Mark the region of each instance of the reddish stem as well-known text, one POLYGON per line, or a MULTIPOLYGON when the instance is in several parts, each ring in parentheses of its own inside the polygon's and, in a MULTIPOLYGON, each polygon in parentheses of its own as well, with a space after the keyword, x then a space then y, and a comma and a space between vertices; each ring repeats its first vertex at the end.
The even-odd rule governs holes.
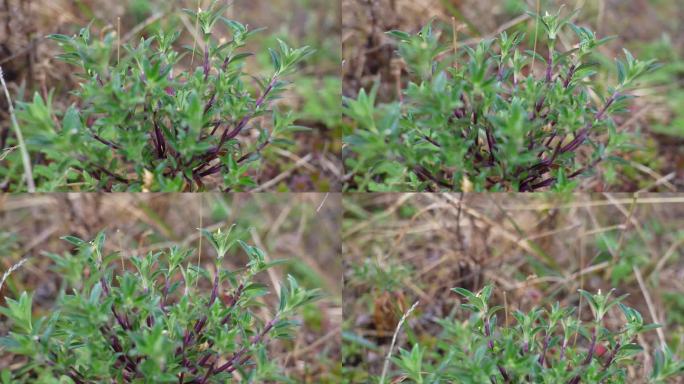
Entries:
MULTIPOLYGON (((591 342, 589 348, 587 355, 585 359, 582 363, 582 366, 586 368, 590 364, 594 354, 596 346, 597 336, 597 325, 593 329, 591 342)), ((571 379, 567 384, 578 384, 581 379, 581 373, 571 379)))
POLYGON ((225 143, 227 141, 237 136, 253 117, 256 112, 262 105, 265 101, 267 96, 271 92, 277 81, 277 76, 274 76, 264 91, 261 95, 257 100, 255 104, 254 112, 250 113, 243 117, 233 130, 224 130, 219 143, 215 148, 210 151, 209 156, 214 156, 219 153, 220 150, 225 143))

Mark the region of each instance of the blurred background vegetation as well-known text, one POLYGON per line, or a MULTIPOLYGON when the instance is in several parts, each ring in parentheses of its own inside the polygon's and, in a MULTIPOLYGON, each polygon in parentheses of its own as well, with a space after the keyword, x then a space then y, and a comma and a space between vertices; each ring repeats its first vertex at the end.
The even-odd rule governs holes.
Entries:
MULTIPOLYGON (((600 177, 587 178, 582 187, 584 191, 593 192, 614 191, 658 191, 667 192, 684 190, 684 111, 680 108, 684 98, 684 3, 680 0, 388 0, 342 0, 343 94, 348 97, 355 97, 360 89, 370 89, 375 83, 379 85, 378 99, 385 102, 399 99, 398 95, 408 77, 403 64, 396 54, 394 43, 384 32, 395 29, 415 33, 432 19, 436 30, 443 31, 443 41, 451 43, 453 26, 456 25, 459 43, 471 45, 495 35, 503 30, 526 32, 526 38, 522 45, 524 49, 533 49, 536 22, 524 12, 556 12, 563 4, 568 13, 575 9, 581 10, 574 22, 592 29, 600 37, 616 35, 617 39, 601 47, 592 60, 600 64, 602 69, 596 80, 600 88, 610 84, 616 76, 614 59, 626 48, 642 59, 655 58, 664 66, 644 81, 630 112, 617 121, 619 129, 635 133, 639 137, 634 150, 624 154, 624 163, 617 167, 600 166, 600 177)), ((567 45, 577 40, 569 29, 559 38, 567 45)), ((347 121, 343 130, 346 136, 355 128, 347 121)))
MULTIPOLYGON (((4 305, 4 297, 16 298, 24 291, 34 292, 34 316, 49 314, 62 282, 62 277, 53 272, 53 264, 46 252, 62 254, 72 248, 59 237, 69 235, 91 240, 101 230, 106 231, 108 253, 123 250, 124 258, 177 244, 202 250, 192 256, 200 263, 211 264, 215 255, 206 241, 201 240, 198 228, 226 228, 234 224, 250 233, 249 242, 265 250, 269 259, 287 259, 288 263, 260 277, 273 291, 264 298, 271 308, 278 305, 274 287, 290 273, 305 287, 323 289, 324 299, 304 308, 301 318, 302 328, 291 341, 273 345, 272 355, 296 383, 338 383, 341 370, 340 344, 342 264, 339 257, 341 204, 340 195, 317 193, 283 194, 61 194, 12 196, 0 194, 0 276, 23 257, 28 262, 12 274, 0 293, 0 305, 4 305)), ((242 250, 224 259, 224 267, 229 270, 243 267, 248 261, 242 250)), ((18 357, 0 351, 0 367, 10 367, 21 362, 18 357)), ((0 321, 0 335, 5 335, 9 329, 3 317, 0 321)))
MULTIPOLYGON (((258 54, 249 58, 247 72, 252 76, 270 74, 271 66, 267 47, 276 47, 278 37, 294 47, 308 45, 317 50, 290 79, 294 84, 280 102, 281 106, 293 111, 297 119, 295 123, 311 129, 290 137, 292 144, 285 150, 266 151, 265 165, 258 172, 258 181, 267 191, 338 191, 342 169, 339 155, 341 150, 340 101, 341 90, 340 63, 341 59, 340 26, 340 5, 338 0, 233 0, 225 16, 248 25, 250 29, 267 28, 250 42, 246 50, 258 54)), ((207 8, 212 0, 128 0, 116 1, 94 0, 1 0, 0 5, 0 64, 4 71, 14 102, 30 99, 34 91, 40 92, 44 98, 51 89, 55 89, 55 110, 63 110, 73 102, 68 92, 77 85, 78 79, 72 68, 53 57, 60 52, 56 42, 46 39, 46 35, 56 33, 72 35, 91 22, 94 37, 116 29, 120 18, 122 41, 136 40, 149 35, 162 23, 173 25, 182 32, 178 45, 193 45, 194 41, 190 32, 194 27, 194 21, 180 11, 184 8, 195 9, 199 7, 207 8)), ((11 130, 5 97, 0 103, 0 162, 11 130)), ((189 54, 185 64, 190 65, 189 54)), ((230 36, 224 28, 225 38, 230 36)), ((0 190, 4 183, 0 179, 0 190)))
MULTIPOLYGON (((661 333, 650 332, 637 340, 647 353, 639 362, 645 369, 631 368, 627 383, 642 383, 650 369, 654 352, 664 342, 682 358, 684 354, 684 221, 684 197, 680 195, 656 194, 640 195, 583 194, 579 195, 542 194, 349 194, 343 198, 344 212, 342 231, 344 268, 343 319, 343 367, 345 383, 367 383, 379 376, 394 332, 401 317, 414 302, 420 302, 399 333, 398 347, 410 350, 414 342, 428 348, 425 359, 440 359, 434 348, 441 330, 438 319, 453 318, 464 321, 468 318, 459 307, 459 296, 449 290, 455 286, 477 291, 489 282, 495 284, 493 305, 503 305, 510 314, 518 309, 526 311, 535 306, 547 308, 557 301, 563 306, 580 306, 577 289, 606 292, 615 287, 617 296, 629 293, 626 304, 640 311, 646 323, 662 323, 661 333)), ((624 321, 618 309, 610 311, 608 326, 618 328, 624 321)), ((586 320, 592 316, 584 303, 576 314, 586 320)), ((501 313, 498 321, 506 321, 501 313)))

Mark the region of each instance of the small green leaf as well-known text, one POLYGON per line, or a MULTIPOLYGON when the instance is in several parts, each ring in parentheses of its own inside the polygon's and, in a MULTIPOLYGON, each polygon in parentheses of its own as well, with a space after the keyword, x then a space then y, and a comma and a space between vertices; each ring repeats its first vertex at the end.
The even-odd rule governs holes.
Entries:
POLYGON ((68 235, 69 236, 64 236, 59 239, 61 239, 66 241, 73 245, 77 246, 81 246, 85 244, 87 244, 88 243, 74 236, 68 235))

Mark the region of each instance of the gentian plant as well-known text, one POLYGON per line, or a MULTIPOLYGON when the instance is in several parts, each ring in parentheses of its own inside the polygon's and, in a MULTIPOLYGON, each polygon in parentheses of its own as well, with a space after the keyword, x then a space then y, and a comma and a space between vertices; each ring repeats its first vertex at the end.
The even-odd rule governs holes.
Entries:
POLYGON ((32 312, 32 294, 24 292, 17 300, 7 299, 7 307, 0 307, 0 314, 8 318, 12 326, 10 334, 0 339, 0 348, 26 358, 25 363, 2 371, 3 383, 223 383, 235 380, 250 382, 276 381, 287 382, 275 361, 269 358, 269 347, 275 340, 290 337, 297 329, 296 315, 301 308, 319 297, 318 291, 303 289, 291 275, 280 288, 279 305, 266 320, 254 313, 254 308, 264 306, 260 298, 268 294, 268 287, 256 281, 256 276, 281 261, 266 262, 264 251, 240 241, 235 231, 215 232, 202 231, 217 252, 212 270, 200 267, 191 250, 176 247, 130 258, 131 271, 119 269, 120 253, 104 254, 105 234, 101 233, 91 242, 72 237, 64 238, 76 247, 76 252, 63 255, 50 254, 56 265, 56 269, 64 278, 64 288, 57 299, 53 310, 43 317, 35 317, 32 312), (222 268, 222 259, 240 245, 250 259, 243 269, 229 271, 222 268))
POLYGON ((452 48, 459 43, 443 44, 429 23, 417 35, 392 30, 387 34, 396 41, 399 55, 406 64, 410 77, 399 102, 376 106, 376 87, 369 92, 362 90, 356 99, 345 98, 345 112, 354 130, 346 138, 345 164, 348 172, 347 189, 383 191, 411 190, 510 191, 535 191, 544 189, 571 190, 577 187, 577 177, 593 172, 600 161, 615 160, 630 144, 629 136, 617 130, 612 116, 625 110, 632 90, 640 76, 656 67, 653 61, 638 61, 625 49, 625 60, 617 60, 617 84, 606 88, 592 79, 598 68, 591 55, 611 38, 599 38, 591 30, 571 23, 572 16, 563 16, 560 11, 555 14, 533 15, 545 37, 546 46, 537 52, 520 48, 524 34, 502 32, 496 39, 484 39, 475 47, 452 48), (574 45, 564 48, 560 42, 560 34, 568 28, 577 36, 574 45), (534 72, 535 62, 544 64, 544 73, 534 72))
MULTIPOLYGON (((287 132, 297 130, 292 114, 275 110, 274 103, 287 87, 286 79, 312 51, 309 47, 294 49, 281 41, 276 49, 269 49, 273 70, 268 78, 261 78, 248 74, 245 69, 246 60, 251 54, 243 49, 251 37, 260 30, 249 30, 246 25, 222 16, 226 7, 214 1, 211 9, 184 10, 197 23, 196 44, 177 49, 176 41, 181 33, 171 26, 162 26, 156 33, 133 44, 122 43, 114 31, 99 38, 92 35, 88 26, 75 36, 51 35, 64 52, 58 58, 76 66, 82 81, 73 93, 78 102, 61 113, 54 111, 51 93, 45 101, 37 92, 32 102, 20 103, 17 114, 27 139, 27 145, 32 152, 37 189, 46 191, 67 189, 121 191, 192 191, 208 189, 243 190, 256 186, 252 169, 261 163, 263 150, 270 144, 287 145, 287 132), (216 32, 220 24, 228 30, 230 38, 220 38, 216 32)), ((21 189, 21 175, 18 161, 5 177, 13 178, 14 188, 21 189)))
MULTIPOLYGON (((456 382, 465 384, 498 383, 546 383, 550 384, 611 383, 627 383, 627 367, 637 364, 637 356, 643 352, 636 340, 638 335, 658 327, 654 324, 646 324, 638 311, 623 304, 624 297, 614 298, 612 292, 592 294, 580 289, 580 294, 592 311, 591 321, 582 321, 573 308, 563 308, 557 303, 546 309, 534 308, 528 312, 514 311, 510 320, 501 318, 504 307, 489 305, 493 288, 490 284, 477 293, 459 287, 452 290, 463 297, 465 303, 460 306, 470 315, 464 322, 453 319, 439 319, 443 332, 433 349, 415 343, 410 350, 403 350, 392 360, 400 370, 398 374, 412 382, 424 384, 431 383, 456 382), (609 326, 606 315, 613 308, 619 308, 623 321, 618 330, 609 326)), ((667 383, 668 379, 684 374, 684 362, 677 362, 665 346, 657 352, 652 373, 643 381, 650 383, 667 383)))

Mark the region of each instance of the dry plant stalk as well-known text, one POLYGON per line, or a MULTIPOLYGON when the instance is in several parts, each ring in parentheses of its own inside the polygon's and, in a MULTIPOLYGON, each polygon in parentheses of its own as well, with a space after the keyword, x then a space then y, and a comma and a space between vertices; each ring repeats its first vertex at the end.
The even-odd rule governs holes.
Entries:
POLYGON ((411 313, 415 310, 419 303, 417 300, 402 317, 397 325, 396 329, 393 336, 388 353, 385 359, 382 374, 380 380, 380 384, 384 384, 386 375, 389 368, 389 365, 393 349, 395 345, 397 338, 399 332, 403 324, 411 313))
POLYGON ((35 191, 35 186, 32 173, 30 158, 24 141, 23 136, 15 115, 11 98, 5 82, 2 67, 0 67, 0 82, 4 91, 8 103, 8 107, 13 128, 17 137, 18 144, 22 158, 27 186, 28 192, 33 194, 35 191))
POLYGON ((2 290, 2 288, 4 284, 11 274, 20 268, 24 264, 25 264, 28 259, 25 258, 13 265, 3 274, 2 279, 0 279, 0 293, 2 290))

